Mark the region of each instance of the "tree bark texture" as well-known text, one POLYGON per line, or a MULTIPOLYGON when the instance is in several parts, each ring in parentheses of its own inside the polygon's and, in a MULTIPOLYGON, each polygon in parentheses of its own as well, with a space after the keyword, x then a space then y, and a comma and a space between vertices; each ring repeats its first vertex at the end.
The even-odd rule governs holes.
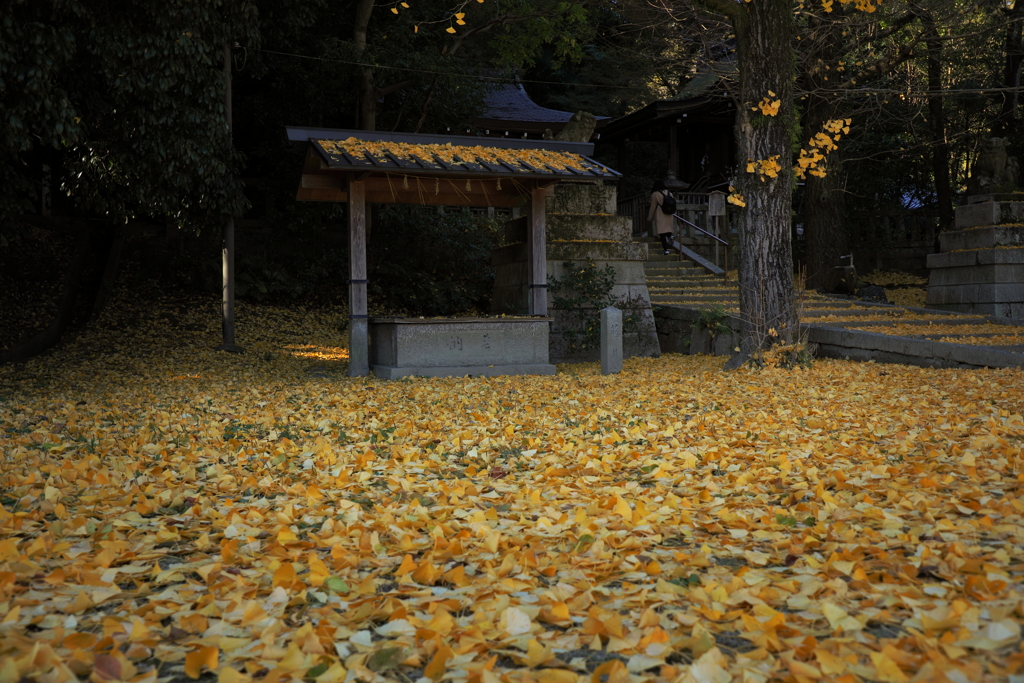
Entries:
MULTIPOLYGON (((369 67, 359 67, 358 73, 360 93, 359 102, 359 127, 364 130, 375 130, 376 100, 377 100, 373 69, 369 67)), ((357 59, 363 58, 366 50, 368 25, 374 5, 374 0, 360 0, 356 7, 353 25, 353 43, 357 59)))
MULTIPOLYGON (((829 154, 826 164, 826 176, 820 177, 808 174, 805 181, 803 197, 803 214, 806 257, 807 287, 831 292, 837 289, 843 273, 835 267, 841 264, 839 257, 850 253, 850 245, 845 222, 845 192, 841 156, 841 150, 835 150, 829 154)), ((835 103, 812 93, 808 98, 804 118, 804 135, 805 139, 823 130, 824 122, 838 117, 835 108, 835 103)))
POLYGON ((56 344, 68 330, 73 322, 87 264, 90 254, 90 232, 88 224, 83 224, 79 229, 74 249, 75 258, 68 268, 64 281, 63 289, 55 318, 49 325, 38 333, 0 354, 0 364, 21 362, 41 353, 56 344))
POLYGON ((1024 0, 1015 0, 1011 6, 1003 6, 1003 12, 1008 21, 1006 29, 1003 84, 1005 89, 1002 95, 1001 109, 993 128, 994 135, 1007 135, 1015 131, 1018 123, 1019 94, 1018 90, 1021 84, 1021 72, 1024 59, 1024 0))
MULTIPOLYGON (((842 271, 837 269, 842 256, 850 253, 850 244, 845 221, 845 191, 840 150, 833 150, 824 162, 825 176, 806 175, 801 209, 804 229, 807 287, 831 292, 837 289, 842 278, 842 271)), ((849 49, 848 39, 841 34, 845 22, 811 17, 809 30, 817 38, 811 42, 810 52, 805 57, 802 79, 809 93, 805 105, 801 144, 806 146, 810 138, 823 130, 826 121, 842 118, 843 98, 825 95, 822 91, 832 89, 829 78, 837 78, 837 72, 824 68, 839 61, 849 49)), ((846 7, 838 6, 831 17, 842 17, 846 15, 846 7)))
POLYGON ((942 66, 942 44, 934 20, 929 14, 922 18, 926 34, 926 39, 929 119, 932 139, 932 162, 937 202, 940 215, 940 230, 952 229, 954 220, 954 199, 951 185, 949 164, 950 150, 947 138, 943 103, 941 70, 942 66))
POLYGON ((740 164, 740 191, 746 202, 746 213, 740 237, 741 257, 739 272, 741 326, 741 360, 779 340, 792 341, 797 325, 792 274, 793 267, 790 229, 792 178, 790 154, 790 134, 793 123, 793 68, 791 40, 793 35, 793 8, 789 0, 753 0, 739 6, 738 15, 734 15, 740 72, 739 106, 736 124, 740 164), (767 160, 776 156, 781 168, 774 179, 756 172, 745 172, 747 163, 767 160), (776 116, 768 116, 751 110, 766 97, 782 102, 776 116))

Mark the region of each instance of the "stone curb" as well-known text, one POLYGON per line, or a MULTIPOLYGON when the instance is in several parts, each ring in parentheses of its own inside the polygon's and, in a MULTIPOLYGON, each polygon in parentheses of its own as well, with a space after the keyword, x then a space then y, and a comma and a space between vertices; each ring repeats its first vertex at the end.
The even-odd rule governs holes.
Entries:
POLYGON ((884 358, 903 358, 907 360, 892 361, 934 367, 1024 367, 1024 355, 988 347, 910 338, 865 331, 811 324, 808 328, 808 341, 817 344, 819 352, 825 349, 830 357, 842 357, 843 349, 863 352, 867 351, 884 358))
MULTIPOLYGON (((897 336, 848 328, 839 323, 832 325, 812 323, 803 326, 808 332, 808 341, 817 345, 817 356, 941 368, 1024 367, 1024 354, 1003 349, 897 336)), ((700 318, 701 311, 697 309, 655 303, 653 307, 655 319, 693 323, 700 318)), ((740 321, 737 316, 728 316, 723 322, 735 331, 739 329, 740 321)), ((986 318, 971 318, 964 323, 995 322, 1006 323, 1006 319, 986 318)), ((907 309, 927 313, 947 313, 928 309, 907 309)), ((680 345, 668 339, 662 340, 674 348, 680 345)), ((870 324, 886 324, 887 321, 874 321, 870 324)), ((875 304, 892 308, 896 307, 884 304, 875 304)), ((891 321, 890 326, 901 322, 891 321)))

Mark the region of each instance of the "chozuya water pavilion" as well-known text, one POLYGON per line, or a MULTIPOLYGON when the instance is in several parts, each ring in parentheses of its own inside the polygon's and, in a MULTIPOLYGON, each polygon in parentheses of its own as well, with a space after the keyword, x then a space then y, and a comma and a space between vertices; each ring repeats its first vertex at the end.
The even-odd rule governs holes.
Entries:
MULTIPOLYGON (((594 145, 587 143, 391 133, 287 127, 289 140, 308 143, 296 200, 347 202, 350 256, 349 287, 350 343, 349 376, 367 376, 372 368, 378 376, 395 377, 405 374, 455 375, 460 374, 553 374, 547 353, 548 323, 545 218, 545 198, 559 181, 617 179, 620 174, 590 159, 594 145), (527 236, 528 254, 529 311, 536 334, 522 349, 502 345, 493 319, 464 320, 457 336, 448 329, 411 343, 422 349, 406 370, 402 370, 397 336, 386 341, 377 324, 396 324, 416 321, 373 321, 375 338, 372 358, 367 296, 366 240, 366 202, 459 206, 523 207, 530 223, 527 236), (463 355, 432 367, 423 367, 425 355, 444 356, 457 352, 463 355)), ((523 338, 522 328, 511 336, 523 338)), ((402 331, 413 327, 404 323, 402 331)))

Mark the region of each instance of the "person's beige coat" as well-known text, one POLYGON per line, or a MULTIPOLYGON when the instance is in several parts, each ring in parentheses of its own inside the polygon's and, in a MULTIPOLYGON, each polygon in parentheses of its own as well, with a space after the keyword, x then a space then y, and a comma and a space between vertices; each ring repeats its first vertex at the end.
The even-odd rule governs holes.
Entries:
POLYGON ((655 234, 672 233, 674 229, 674 216, 663 213, 661 209, 661 204, 665 195, 661 192, 653 192, 651 196, 651 201, 647 219, 654 222, 655 234))

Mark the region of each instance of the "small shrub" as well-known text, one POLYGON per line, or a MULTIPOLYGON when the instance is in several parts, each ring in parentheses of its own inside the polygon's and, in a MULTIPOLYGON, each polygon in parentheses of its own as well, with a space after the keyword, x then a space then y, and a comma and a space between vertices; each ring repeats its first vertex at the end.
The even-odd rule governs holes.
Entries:
POLYGON ((716 304, 707 309, 701 310, 695 325, 697 329, 708 329, 712 337, 718 334, 730 333, 731 329, 726 323, 728 316, 723 306, 716 304))
POLYGON ((588 258, 586 264, 582 266, 570 261, 563 262, 566 273, 562 278, 549 277, 548 290, 552 297, 552 307, 575 313, 575 323, 564 331, 569 348, 574 351, 600 348, 600 310, 617 303, 611 292, 615 284, 615 270, 609 264, 599 270, 592 259, 588 258))

